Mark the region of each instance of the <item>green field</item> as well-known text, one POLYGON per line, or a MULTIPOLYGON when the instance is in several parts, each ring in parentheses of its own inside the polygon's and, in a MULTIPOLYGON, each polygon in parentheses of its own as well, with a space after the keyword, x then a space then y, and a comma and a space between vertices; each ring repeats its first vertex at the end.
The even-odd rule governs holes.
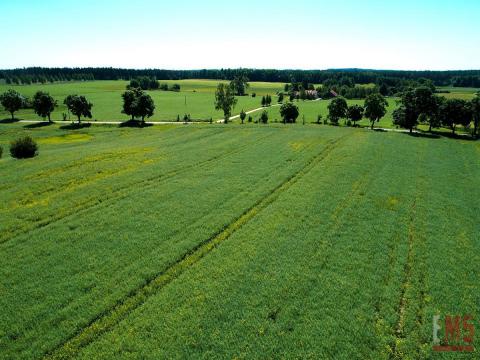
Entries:
POLYGON ((438 94, 447 98, 458 98, 466 100, 470 100, 474 97, 477 92, 480 92, 480 89, 471 88, 453 87, 439 87, 438 90, 442 92, 443 91, 447 92, 438 94))
MULTIPOLYGON (((62 100, 69 94, 76 94, 85 95, 94 105, 92 110, 93 120, 104 121, 127 121, 129 117, 121 113, 122 107, 121 95, 128 83, 127 81, 89 81, 48 84, 20 85, 12 85, 0 84, 0 94, 11 87, 30 99, 37 90, 47 91, 58 100, 59 106, 52 115, 52 120, 59 121, 63 119, 62 114, 67 112, 62 100)), ((160 80, 160 82, 170 84, 177 83, 181 85, 181 92, 149 91, 156 105, 155 115, 150 118, 151 121, 175 121, 178 115, 182 121, 184 114, 190 114, 193 121, 217 120, 223 118, 223 112, 214 110, 214 93, 219 80, 192 80, 166 81, 160 80)), ((258 96, 254 98, 250 96, 238 97, 238 103, 233 111, 233 115, 238 115, 242 109, 246 111, 259 108, 261 104, 261 96, 268 94, 272 95, 273 104, 277 103, 276 94, 284 89, 284 84, 278 83, 252 82, 248 90, 250 94, 255 92, 258 96)), ((299 122, 305 116, 306 122, 315 122, 320 113, 324 119, 327 117, 329 100, 319 101, 300 101, 296 102, 300 110, 299 122)), ((467 88, 438 88, 451 93, 439 94, 450 98, 454 97, 468 99, 472 99, 477 89, 467 88)), ((375 126, 386 128, 393 128, 392 121, 392 112, 397 106, 397 98, 388 98, 389 106, 387 115, 375 126)), ((16 112, 16 117, 23 120, 41 120, 30 108, 16 112)), ((269 110, 270 121, 280 120, 279 109, 274 107, 269 110)), ((0 119, 8 119, 10 114, 0 109, 0 119)), ((349 104, 363 104, 364 100, 348 100, 349 104)), ((364 119, 359 124, 363 126, 369 126, 368 120, 364 119)), ((260 117, 261 111, 251 115, 256 120, 260 117)), ((429 127, 420 125, 420 129, 425 130, 429 127)))
MULTIPOLYGON (((139 129, 99 126, 69 132, 56 125, 33 128, 21 123, 0 124, 0 143, 5 151, 0 163, 0 309, 0 359, 73 358, 93 359, 130 358, 349 358, 395 359, 442 358, 441 354, 432 354, 432 315, 472 314, 478 325, 480 296, 480 245, 479 241, 480 145, 473 141, 443 138, 433 139, 405 134, 316 125, 169 125, 139 129), (27 133, 39 143, 40 153, 36 158, 18 161, 6 154, 9 141, 27 133)), ((106 104, 120 93, 122 85, 107 94, 98 94, 94 87, 108 83, 83 84, 87 96, 103 98, 106 104)), ((309 118, 325 107, 325 102, 305 102, 300 105, 309 118)), ((177 95, 158 92, 159 97, 177 95)), ((473 344, 480 348, 479 336, 473 344)))
MULTIPOLYGON (((58 102, 59 106, 52 115, 52 120, 58 121, 62 120, 62 113, 67 113, 63 100, 69 94, 78 94, 86 96, 88 100, 94 104, 92 110, 93 120, 104 121, 127 121, 129 117, 121 113, 122 107, 122 100, 121 95, 125 90, 128 81, 92 81, 88 82, 73 82, 65 83, 25 85, 14 86, 10 85, 0 85, 0 94, 12 87, 23 95, 31 98, 38 90, 49 92, 58 102)), ((170 84, 177 83, 181 85, 181 92, 152 91, 148 92, 153 98, 156 106, 155 115, 149 119, 155 121, 175 121, 178 114, 182 120, 185 114, 190 114, 193 120, 208 120, 212 118, 216 120, 223 118, 223 112, 214 110, 214 92, 219 81, 201 80, 185 80, 181 81, 162 81, 170 84)), ((249 92, 255 92, 259 95, 264 95, 268 93, 272 95, 283 88, 283 84, 277 83, 252 83, 249 92)), ((238 114, 242 109, 248 110, 260 107, 261 97, 238 97, 238 103, 234 111, 234 115, 238 114)), ((16 117, 27 120, 41 120, 30 108, 16 113, 16 117)), ((2 109, 0 113, 0 118, 8 118, 9 114, 2 109)))

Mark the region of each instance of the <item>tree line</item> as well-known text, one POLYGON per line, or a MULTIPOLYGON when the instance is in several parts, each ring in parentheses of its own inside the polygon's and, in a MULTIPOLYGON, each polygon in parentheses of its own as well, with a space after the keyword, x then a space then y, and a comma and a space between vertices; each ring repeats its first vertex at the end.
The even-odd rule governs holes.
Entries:
MULTIPOLYGON (((0 95, 0 103, 11 115, 11 119, 15 121, 14 114, 21 109, 26 107, 26 103, 28 102, 36 114, 46 120, 51 122, 51 114, 58 106, 58 101, 53 98, 49 93, 41 91, 35 93, 31 102, 25 97, 13 89, 9 89, 4 93, 0 95)), ((123 103, 122 113, 131 117, 131 120, 140 119, 144 123, 146 118, 150 117, 154 114, 155 106, 153 99, 142 88, 127 89, 122 95, 123 103)), ((93 105, 85 96, 73 94, 66 97, 63 102, 69 112, 77 117, 79 124, 82 118, 92 118, 92 114, 91 110, 93 105)), ((64 121, 68 117, 64 114, 64 121)))
POLYGON ((341 78, 349 78, 353 84, 384 84, 389 87, 402 82, 423 79, 430 80, 436 86, 480 87, 480 70, 436 71, 404 71, 382 70, 346 69, 314 70, 287 70, 265 69, 214 69, 192 70, 136 69, 125 69, 108 67, 92 68, 56 68, 31 67, 15 69, 0 70, 0 79, 5 79, 6 83, 19 84, 79 80, 128 80, 144 76, 152 78, 171 80, 194 79, 210 79, 233 80, 237 77, 246 76, 252 81, 279 82, 287 83, 294 82, 302 82, 318 84, 322 84, 326 81, 342 84, 341 78))
MULTIPOLYGON (((454 135, 458 126, 463 126, 470 131, 473 137, 477 138, 479 134, 480 116, 480 92, 470 101, 459 99, 448 99, 442 96, 435 95, 429 87, 419 87, 414 89, 410 89, 403 92, 392 115, 394 125, 408 130, 411 134, 414 128, 421 124, 429 125, 429 132, 436 128, 442 127, 451 129, 454 135), (473 129, 469 128, 473 122, 473 129)), ((356 105, 348 106, 345 98, 339 96, 333 99, 328 106, 328 118, 333 125, 338 125, 340 119, 349 119, 347 125, 354 124, 364 118, 369 120, 372 130, 375 123, 380 121, 387 113, 388 102, 382 94, 376 93, 370 95, 365 99, 364 106, 356 105)))

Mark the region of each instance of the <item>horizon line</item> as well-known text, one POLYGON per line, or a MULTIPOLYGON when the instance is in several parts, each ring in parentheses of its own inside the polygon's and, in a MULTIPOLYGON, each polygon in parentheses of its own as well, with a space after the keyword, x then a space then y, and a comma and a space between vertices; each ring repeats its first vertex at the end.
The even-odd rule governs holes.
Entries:
POLYGON ((104 66, 39 66, 35 65, 33 66, 28 66, 12 68, 1 68, 0 71, 10 71, 30 69, 40 68, 47 69, 108 69, 131 70, 136 70, 140 71, 147 70, 174 71, 205 71, 240 70, 266 70, 289 71, 315 71, 319 72, 330 71, 381 71, 404 72, 458 72, 463 71, 465 72, 480 71, 480 68, 476 69, 475 68, 465 69, 444 69, 440 70, 420 69, 411 70, 407 69, 377 68, 362 68, 350 67, 318 69, 296 68, 273 68, 257 67, 259 68, 251 67, 234 67, 190 68, 173 68, 139 67, 126 67, 104 66))

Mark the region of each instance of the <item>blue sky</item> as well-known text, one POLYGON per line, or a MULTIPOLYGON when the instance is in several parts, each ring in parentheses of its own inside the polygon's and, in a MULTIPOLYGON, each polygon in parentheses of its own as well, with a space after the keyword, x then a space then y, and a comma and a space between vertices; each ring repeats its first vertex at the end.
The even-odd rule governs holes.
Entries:
POLYGON ((81 0, 0 0, 0 69, 28 66, 111 66, 115 67, 185 69, 238 67, 315 69, 357 67, 361 68, 434 70, 453 69, 480 69, 480 0, 401 0, 356 0, 241 1, 211 0, 198 1, 188 0, 164 1, 142 0, 81 0))

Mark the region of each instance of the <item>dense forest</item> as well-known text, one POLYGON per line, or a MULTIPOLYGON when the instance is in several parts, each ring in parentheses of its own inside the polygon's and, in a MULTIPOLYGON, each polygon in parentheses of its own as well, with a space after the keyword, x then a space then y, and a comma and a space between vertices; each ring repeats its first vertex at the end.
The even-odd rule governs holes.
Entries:
POLYGON ((327 81, 339 84, 346 82, 351 82, 355 84, 368 84, 373 83, 378 85, 395 86, 402 82, 419 81, 429 80, 436 86, 475 87, 480 87, 480 70, 452 71, 404 71, 382 70, 344 69, 320 70, 286 70, 264 69, 237 69, 197 70, 126 69, 112 68, 53 68, 32 67, 8 70, 0 70, 0 78, 11 84, 23 84, 78 80, 116 80, 121 79, 128 80, 142 76, 165 80, 200 79, 219 79, 232 80, 237 76, 241 75, 245 76, 251 81, 282 82, 288 83, 297 82, 320 84, 327 81))

